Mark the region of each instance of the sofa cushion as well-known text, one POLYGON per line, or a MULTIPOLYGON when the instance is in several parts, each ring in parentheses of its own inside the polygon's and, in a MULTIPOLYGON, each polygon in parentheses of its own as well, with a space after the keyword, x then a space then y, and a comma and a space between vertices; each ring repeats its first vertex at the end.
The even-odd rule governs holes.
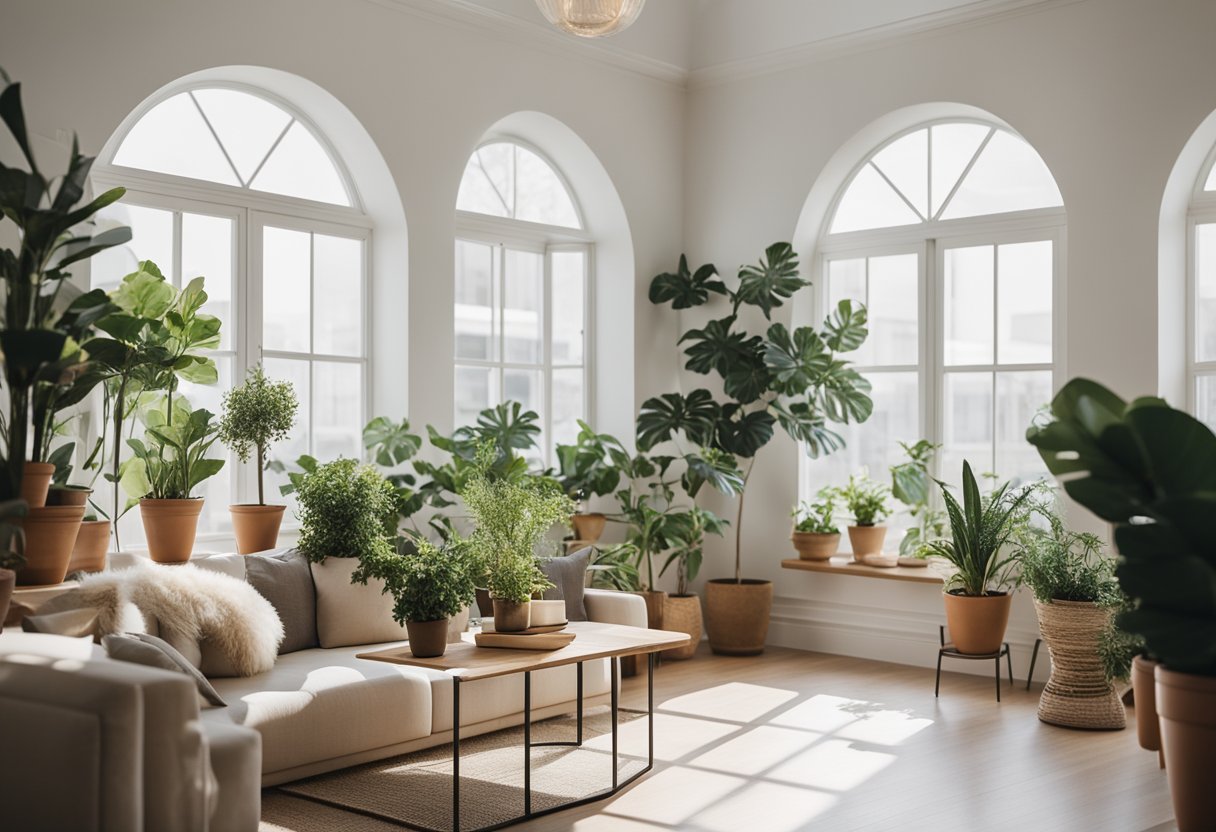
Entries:
POLYGON ((567 621, 588 621, 584 600, 584 591, 587 570, 592 552, 592 547, 586 547, 577 551, 561 557, 555 557, 541 561, 541 569, 554 586, 543 593, 544 600, 565 600, 567 621))
POLYGON ((66 610, 62 612, 28 616, 22 619, 21 629, 26 632, 59 635, 77 638, 86 636, 93 637, 97 636, 98 615, 96 611, 88 608, 80 608, 73 610, 66 610))
POLYGON ((431 733, 431 687, 427 677, 411 668, 355 658, 356 654, 392 646, 376 644, 299 651, 281 656, 272 670, 254 677, 214 679, 216 690, 230 703, 228 709, 204 711, 204 720, 228 721, 260 731, 263 741, 262 773, 270 773, 423 738, 431 733))
POLYGON ((407 638, 405 627, 397 624, 392 617, 394 601, 391 595, 384 592, 384 582, 375 579, 369 580, 368 585, 351 584, 351 576, 358 565, 358 559, 329 557, 323 563, 311 563, 311 571, 316 593, 318 643, 323 649, 403 640, 407 638))
POLYGON ((139 633, 106 635, 102 640, 103 647, 112 659, 165 669, 185 674, 193 681, 200 695, 211 705, 223 707, 226 703, 202 674, 187 658, 165 641, 157 637, 139 633))
POLYGON ((284 638, 277 651, 282 655, 318 646, 316 592, 307 559, 295 549, 271 551, 245 556, 246 580, 273 605, 284 627, 284 638))

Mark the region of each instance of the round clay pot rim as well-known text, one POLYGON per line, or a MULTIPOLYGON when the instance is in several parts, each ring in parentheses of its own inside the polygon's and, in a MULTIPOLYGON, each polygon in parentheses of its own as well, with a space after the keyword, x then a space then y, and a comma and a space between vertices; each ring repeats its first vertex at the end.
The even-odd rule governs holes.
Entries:
POLYGON ((1049 602, 1045 602, 1039 601, 1036 597, 1033 602, 1037 605, 1049 607, 1054 606, 1068 606, 1079 607, 1083 606, 1088 607, 1098 607, 1097 601, 1079 601, 1060 599, 1053 599, 1049 602))
POLYGON ((84 511, 87 507, 81 503, 77 505, 61 505, 28 507, 26 516, 17 518, 18 523, 34 519, 53 520, 62 517, 73 517, 79 509, 79 515, 83 518, 84 511))
POLYGON ((91 524, 93 525, 108 524, 111 522, 109 519, 102 518, 98 519, 83 519, 82 524, 91 524))
POLYGON ((832 532, 805 532, 794 529, 792 532, 793 535, 800 535, 812 537, 818 537, 822 538, 827 537, 840 537, 840 531, 832 532))
POLYGON ((725 578, 723 579, 712 579, 707 582, 710 583, 720 585, 751 586, 756 586, 760 585, 771 584, 772 580, 760 579, 756 579, 744 578, 738 581, 732 578, 725 578))
POLYGON ((152 498, 144 497, 140 499, 140 504, 149 503, 157 504, 186 503, 192 503, 201 502, 206 498, 202 497, 172 498, 152 498))
POLYGON ((877 523, 873 523, 869 524, 852 524, 848 526, 848 528, 859 529, 886 528, 885 524, 877 523))
POLYGON ((55 469, 55 465, 48 462, 41 462, 26 460, 23 465, 24 469, 29 469, 35 471, 45 471, 48 469, 53 472, 55 469))
POLYGON ((948 595, 955 598, 971 600, 990 600, 1003 597, 1011 597, 1009 591, 986 591, 984 595, 980 596, 975 596, 963 594, 959 589, 947 590, 943 589, 943 594, 948 595))
POLYGON ((667 596, 668 598, 677 599, 699 599, 699 595, 695 593, 685 593, 681 594, 673 593, 668 593, 667 596))
POLYGON ((230 504, 229 509, 236 512, 254 510, 252 511, 269 510, 285 510, 286 504, 257 504, 247 503, 245 504, 230 504))
POLYGON ((579 517, 607 517, 603 512, 577 512, 572 516, 579 517))
MULTIPOLYGON (((1157 685, 1177 690, 1201 693, 1211 693, 1216 691, 1216 676, 1206 676, 1198 674, 1171 670, 1164 664, 1157 662, 1154 669, 1155 681, 1157 685)), ((1160 705, 1157 712, 1161 712, 1160 705)))
POLYGON ((442 622, 446 625, 448 621, 448 618, 441 618, 439 619, 435 619, 424 621, 418 621, 407 619, 407 624, 436 624, 442 622))

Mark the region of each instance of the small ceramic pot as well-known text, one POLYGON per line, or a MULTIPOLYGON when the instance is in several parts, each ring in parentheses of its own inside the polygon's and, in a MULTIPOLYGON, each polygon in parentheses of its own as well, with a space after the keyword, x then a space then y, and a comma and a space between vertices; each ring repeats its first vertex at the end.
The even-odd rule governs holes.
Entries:
POLYGON ((600 539, 606 524, 606 516, 601 513, 580 513, 572 516, 571 520, 577 540, 586 543, 594 543, 600 539))
POLYGON ((249 554, 273 549, 277 546, 277 541, 285 506, 279 505, 239 504, 230 506, 230 512, 239 554, 249 554))
POLYGON ((530 625, 530 614, 531 602, 520 603, 502 599, 493 598, 493 615, 495 631, 503 633, 518 632, 528 629, 530 625))
POLYGON ((984 596, 968 596, 945 592, 943 596, 950 640, 960 653, 979 655, 993 654, 1001 649, 1008 621, 1012 596, 1008 593, 990 593, 984 596))
POLYGON ((791 537, 794 547, 802 560, 815 561, 826 561, 836 554, 839 547, 840 533, 817 533, 793 531, 791 537))
POLYGON ((140 511, 151 559, 158 563, 182 563, 189 560, 196 536, 198 521, 204 502, 202 498, 179 499, 155 499, 145 498, 140 501, 140 511))
POLYGON ((14 521, 25 532, 25 564, 17 570, 17 584, 23 586, 60 584, 64 580, 84 513, 85 506, 44 506, 30 508, 27 515, 14 521))
POLYGON ((424 622, 406 621, 406 627, 410 649, 413 655, 418 658, 431 658, 443 656, 446 649, 449 622, 447 618, 424 622))
POLYGON ((79 529, 68 567, 68 573, 80 571, 93 573, 103 571, 105 567, 111 527, 109 520, 82 521, 79 529))
POLYGON ((40 508, 46 505, 49 487, 56 467, 52 463, 25 461, 24 465, 19 497, 27 502, 30 508, 40 508))
POLYGON ((862 562, 862 557, 866 555, 881 554, 887 530, 885 526, 871 525, 873 526, 849 526, 847 530, 853 552, 854 562, 862 562))
POLYGON ((54 486, 47 491, 46 506, 87 505, 88 497, 93 493, 91 488, 76 486, 54 486))
POLYGON ((567 620, 565 600, 541 600, 533 599, 530 603, 530 627, 549 626, 564 624, 567 620))
POLYGON ((1160 664, 1155 668, 1156 690, 1156 705, 1160 720, 1162 746, 1166 762, 1166 771, 1179 832, 1208 832, 1216 828, 1216 800, 1211 796, 1216 768, 1216 678, 1172 671, 1160 664))

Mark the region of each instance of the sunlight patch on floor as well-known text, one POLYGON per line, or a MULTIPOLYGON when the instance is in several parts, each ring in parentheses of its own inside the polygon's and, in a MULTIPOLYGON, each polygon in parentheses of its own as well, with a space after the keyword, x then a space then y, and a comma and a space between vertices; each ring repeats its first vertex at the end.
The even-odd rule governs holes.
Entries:
MULTIPOLYGON (((693 753, 739 730, 736 726, 705 720, 655 713, 655 760, 674 761, 693 753)), ((619 729, 619 749, 622 754, 645 757, 647 753, 648 733, 647 719, 643 717, 621 725, 619 729)), ((611 734, 604 734, 586 741, 584 747, 598 751, 611 752, 611 734)))
POLYGON ((811 821, 834 806, 839 798, 826 793, 769 783, 754 783, 693 817, 690 822, 698 828, 714 832, 738 832, 751 829, 766 832, 792 832, 807 828, 811 821))
POLYGON ((893 763, 897 757, 890 753, 861 750, 853 747, 849 741, 832 739, 820 743, 773 769, 766 777, 803 786, 832 791, 845 791, 855 788, 893 763))
POLYGON ((675 766, 652 774, 609 803, 603 810, 609 814, 644 820, 679 828, 688 823, 695 816, 747 783, 743 778, 675 766))
POLYGON ((904 712, 884 710, 868 714, 855 722, 847 725, 835 732, 835 736, 840 738, 890 746, 898 745, 933 724, 933 720, 925 718, 918 718, 904 712))
POLYGON ((666 700, 658 707, 663 711, 737 722, 750 722, 797 697, 797 692, 772 687, 743 683, 728 683, 666 700))
POLYGON ((771 725, 797 728, 826 733, 832 733, 857 720, 860 716, 848 709, 867 704, 861 701, 823 694, 814 696, 769 720, 771 725))
POLYGON ((690 765, 731 774, 746 776, 758 775, 812 746, 822 735, 805 731, 762 726, 749 730, 689 761, 690 765))

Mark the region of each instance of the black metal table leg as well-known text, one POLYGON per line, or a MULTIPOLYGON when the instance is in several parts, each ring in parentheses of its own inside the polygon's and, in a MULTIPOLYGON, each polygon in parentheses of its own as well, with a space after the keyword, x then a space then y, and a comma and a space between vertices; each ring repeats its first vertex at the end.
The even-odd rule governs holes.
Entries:
POLYGON ((576 715, 577 723, 577 745, 581 747, 583 743, 583 687, 584 683, 583 666, 583 662, 579 661, 576 666, 577 692, 577 711, 576 715))
POLYGON ((1014 684, 1011 655, 1011 650, 1009 644, 1004 643, 1007 662, 1007 666, 1010 684, 1012 689, 1014 684))
POLYGON ((459 676, 453 676, 453 704, 452 725, 453 737, 452 741, 453 751, 452 821, 452 832, 459 832, 460 826, 460 691, 461 680, 459 676))
POLYGON ((619 669, 619 657, 614 656, 610 658, 611 672, 611 735, 612 757, 612 787, 614 791, 618 788, 618 777, 619 773, 618 760, 618 717, 619 695, 618 691, 619 669))
POLYGON ((652 652, 648 654, 648 767, 653 766, 654 758, 654 694, 653 677, 656 661, 656 654, 652 652))
POLYGON ((939 697, 940 689, 940 681, 942 662, 944 651, 939 649, 937 661, 937 665, 935 685, 935 698, 939 697))
POLYGON ((999 663, 1000 656, 999 655, 994 659, 995 669, 995 674, 996 696, 998 703, 1001 701, 1000 680, 1000 672, 999 663))
POLYGON ((1028 674, 1026 686, 1026 690, 1030 690, 1033 677, 1033 673, 1039 650, 1042 643, 1042 638, 1036 638, 1036 639, 1032 653, 1032 657, 1028 674))
POLYGON ((531 766, 530 762, 531 744, 531 672, 525 670, 524 677, 524 818, 531 817, 531 766))

